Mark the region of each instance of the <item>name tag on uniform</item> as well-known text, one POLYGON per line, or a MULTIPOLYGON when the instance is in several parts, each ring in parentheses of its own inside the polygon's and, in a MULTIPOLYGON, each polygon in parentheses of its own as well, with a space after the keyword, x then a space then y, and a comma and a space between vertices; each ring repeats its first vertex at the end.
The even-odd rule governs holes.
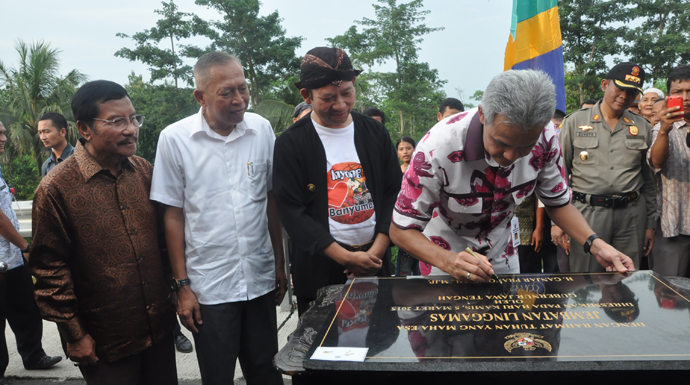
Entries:
POLYGON ((511 235, 512 239, 511 240, 514 248, 516 248, 521 245, 520 244, 520 236, 519 223, 519 219, 515 216, 514 216, 511 221, 511 235))
POLYGON ((576 136, 579 137, 596 137, 597 135, 597 133, 595 132, 576 132, 576 136))

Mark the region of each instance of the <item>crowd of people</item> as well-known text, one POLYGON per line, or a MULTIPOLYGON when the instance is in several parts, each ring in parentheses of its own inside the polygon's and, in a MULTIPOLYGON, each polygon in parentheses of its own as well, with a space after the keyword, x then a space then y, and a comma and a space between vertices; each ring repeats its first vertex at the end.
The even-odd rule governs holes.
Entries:
MULTIPOLYGON (((0 179, 0 245, 10 268, 0 286, 1 311, 14 330, 26 369, 48 368, 61 358, 47 356, 40 346, 40 328, 23 337, 15 327, 41 324, 40 317, 56 323, 68 358, 78 366, 88 384, 177 384, 174 349, 190 351, 174 314, 193 335, 203 384, 231 384, 238 358, 248 384, 282 384, 282 376, 271 364, 278 347, 275 305, 282 302, 287 286, 282 238, 283 227, 292 239, 291 274, 300 315, 307 311, 319 288, 344 282, 351 276, 427 275, 448 274, 462 281, 489 282, 494 274, 570 271, 574 272, 629 271, 640 268, 643 256, 649 256, 649 266, 661 275, 687 276, 690 257, 690 138, 690 66, 678 67, 668 76, 668 95, 682 96, 684 107, 669 107, 663 92, 654 88, 643 91, 645 72, 637 63, 616 64, 601 83, 604 97, 567 116, 556 108, 555 89, 549 76, 537 70, 506 71, 494 77, 477 108, 466 111, 460 100, 449 98, 440 105, 437 124, 418 142, 404 136, 394 145, 385 126, 385 114, 377 108, 354 112, 356 71, 343 49, 318 47, 304 55, 297 87, 304 101, 294 109, 294 124, 276 139, 269 121, 248 111, 249 91, 241 61, 226 52, 205 53, 193 68, 199 112, 167 127, 160 134, 154 166, 136 155, 138 133, 144 121, 123 87, 109 80, 90 81, 79 88, 71 102, 80 137, 74 148, 65 139, 66 121, 59 114, 46 114, 37 125, 42 141, 51 151, 33 202, 33 245, 21 238, 7 185, 0 179), (398 249, 395 266, 390 264, 393 243, 398 249), (629 111, 639 94, 639 114, 629 111)), ((7 348, 0 347, 0 366, 7 367, 7 348)), ((6 140, 4 126, 0 124, 0 152, 6 140)))

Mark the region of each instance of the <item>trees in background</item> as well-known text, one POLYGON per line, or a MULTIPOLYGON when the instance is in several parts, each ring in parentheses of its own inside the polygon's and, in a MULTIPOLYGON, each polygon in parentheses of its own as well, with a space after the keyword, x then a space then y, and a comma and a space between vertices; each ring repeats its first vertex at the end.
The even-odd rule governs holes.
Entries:
MULTIPOLYGON (((180 11, 174 0, 165 0, 156 12, 161 17, 152 28, 130 35, 122 33, 116 35, 134 40, 134 48, 121 48, 114 55, 147 64, 151 73, 149 83, 133 73, 126 87, 136 108, 147 119, 140 133, 138 154, 153 162, 159 133, 164 127, 199 110, 189 87, 193 80, 192 68, 188 63, 210 50, 223 50, 235 54, 242 61, 251 92, 251 109, 270 120, 277 134, 292 123, 292 108, 303 100, 293 82, 298 81, 300 60, 295 53, 304 38, 286 36, 278 11, 262 15, 260 0, 196 0, 196 4, 217 11, 217 20, 204 20, 192 13, 180 11), (209 39, 208 45, 202 47, 189 44, 189 37, 202 36, 209 39)), ((672 68, 690 61, 690 8, 685 0, 559 0, 559 9, 564 51, 567 106, 569 111, 577 109, 583 99, 601 97, 600 81, 614 61, 632 60, 644 67, 648 74, 648 83, 664 89, 665 79, 672 68)), ((423 0, 377 0, 373 5, 375 17, 355 20, 350 28, 328 40, 330 44, 346 49, 356 67, 365 69, 355 83, 358 95, 355 111, 374 106, 386 111, 388 126, 394 139, 405 134, 419 139, 434 123, 439 103, 445 98, 438 72, 420 59, 419 50, 424 37, 442 29, 426 26, 423 0), (387 73, 379 68, 392 68, 387 73)), ((29 44, 19 41, 16 47, 19 57, 18 64, 14 69, 0 62, 0 120, 7 126, 9 139, 5 153, 0 159, 5 177, 31 181, 34 176, 20 176, 13 171, 38 175, 41 164, 48 154, 36 132, 37 120, 44 112, 55 111, 66 116, 69 122, 68 141, 75 143, 77 134, 69 104, 74 91, 86 78, 78 70, 71 70, 64 77, 59 74, 58 51, 43 42, 29 44)), ((476 91, 467 106, 481 101, 481 91, 476 91)))
POLYGON ((565 77, 567 110, 571 111, 579 108, 580 104, 586 99, 602 97, 603 93, 600 88, 601 77, 606 74, 610 65, 606 63, 607 58, 621 53, 623 48, 623 42, 619 37, 623 36, 627 28, 624 23, 629 20, 624 1, 596 0, 560 0, 559 5, 559 16, 563 43, 564 61, 567 67, 565 77))
POLYGON ((15 47, 19 56, 18 67, 9 67, 0 61, 0 85, 3 89, 2 104, 0 108, 4 124, 7 130, 8 142, 5 147, 5 152, 0 159, 4 165, 11 165, 10 160, 21 155, 30 155, 37 165, 36 173, 40 176, 40 167, 49 154, 41 141, 37 132, 38 119, 47 112, 58 112, 68 119, 68 140, 74 145, 78 136, 70 105, 72 96, 78 85, 86 80, 86 76, 74 68, 63 77, 59 73, 59 51, 43 41, 28 44, 20 40, 15 47))
POLYGON ((170 84, 156 85, 142 81, 142 76, 132 73, 129 77, 129 81, 125 87, 138 113, 145 116, 145 120, 139 131, 139 137, 137 149, 137 154, 153 163, 155 159, 158 138, 162 130, 170 124, 196 113, 200 108, 193 95, 194 88, 176 87, 170 84))
POLYGON ((430 12, 423 9, 423 0, 414 0, 407 3, 399 3, 395 0, 377 0, 377 4, 373 4, 376 19, 362 18, 343 34, 327 40, 334 46, 345 49, 355 64, 367 67, 367 75, 362 77, 363 85, 369 91, 369 95, 363 94, 364 100, 370 101, 387 114, 387 125, 394 137, 408 135, 418 138, 435 123, 436 110, 446 94, 440 88, 447 82, 439 78, 437 70, 429 67, 428 63, 419 61, 418 51, 424 35, 444 29, 428 27, 424 24, 425 16, 430 12), (393 62, 394 72, 375 72, 372 67, 393 62), (361 33, 357 26, 362 26, 361 33))
POLYGON ((117 33, 116 36, 124 38, 132 38, 137 46, 133 49, 124 47, 116 52, 115 56, 128 59, 132 61, 141 61, 149 66, 152 82, 172 78, 176 87, 178 87, 178 79, 184 81, 189 85, 193 85, 193 78, 192 67, 184 64, 182 57, 188 56, 185 46, 180 47, 179 40, 198 34, 198 27, 204 24, 199 17, 189 13, 179 12, 177 6, 170 0, 169 4, 162 1, 163 9, 153 11, 163 17, 156 22, 156 27, 136 33, 131 36, 124 33, 117 33))
POLYGON ((201 33, 211 39, 211 45, 204 49, 197 50, 198 54, 212 50, 220 50, 232 53, 241 60, 245 71, 245 75, 250 85, 251 107, 256 110, 261 103, 263 99, 271 95, 276 87, 275 80, 286 80, 295 74, 299 73, 300 61, 295 54, 295 50, 301 45, 302 37, 286 37, 284 28, 280 24, 282 20, 276 10, 266 16, 259 16, 261 2, 257 0, 196 0, 196 4, 208 7, 217 11, 222 20, 208 21, 208 27, 201 33))
POLYGON ((639 63, 643 66, 647 74, 647 81, 654 84, 661 78, 666 78, 672 69, 682 64, 690 64, 690 5, 687 0, 637 0, 633 2, 637 6, 628 8, 632 25, 640 25, 628 29, 625 35, 626 44, 623 51, 632 61, 639 63))
POLYGON ((687 0, 559 0, 559 14, 566 68, 565 78, 566 86, 567 109, 571 111, 577 109, 584 100, 590 98, 598 99, 603 96, 599 83, 611 66, 611 62, 632 61, 642 66, 647 74, 647 85, 655 85, 663 81, 671 70, 679 65, 690 62, 690 9, 687 0))

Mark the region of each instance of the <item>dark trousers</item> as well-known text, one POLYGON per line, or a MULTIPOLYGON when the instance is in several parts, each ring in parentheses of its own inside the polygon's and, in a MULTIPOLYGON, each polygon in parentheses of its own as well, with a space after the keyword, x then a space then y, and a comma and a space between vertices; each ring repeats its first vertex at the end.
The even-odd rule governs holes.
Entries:
POLYGON ((2 325, 0 336, 0 374, 4 375, 9 362, 9 357, 5 337, 5 321, 6 319, 15 335, 18 351, 25 366, 36 363, 45 353, 41 345, 42 333, 42 322, 37 305, 35 301, 33 284, 31 276, 26 266, 22 265, 6 272, 0 280, 0 321, 2 325))
POLYGON ((664 277, 678 276, 683 277, 690 277, 690 236, 681 234, 674 237, 664 237, 661 226, 660 221, 657 221, 657 226, 654 246, 651 254, 649 258, 649 268, 660 275, 664 277))
POLYGON ((200 305, 203 324, 196 324, 199 332, 194 334, 197 356, 203 385, 233 385, 236 360, 239 358, 241 368, 248 385, 260 385, 283 384, 282 376, 273 366, 272 360, 278 350, 275 296, 274 291, 249 301, 233 302, 214 305, 200 305))
POLYGON ((173 323, 174 326, 173 331, 173 336, 176 337, 183 334, 181 330, 181 326, 178 318, 176 314, 173 313, 174 322, 173 323))
POLYGON ((137 354, 112 362, 99 361, 96 366, 79 366, 87 385, 178 385, 174 347, 172 333, 164 340, 137 354))
POLYGON ((302 316, 309 308, 310 307, 310 303, 316 299, 314 298, 307 297, 301 296, 296 296, 298 311, 298 316, 302 316))

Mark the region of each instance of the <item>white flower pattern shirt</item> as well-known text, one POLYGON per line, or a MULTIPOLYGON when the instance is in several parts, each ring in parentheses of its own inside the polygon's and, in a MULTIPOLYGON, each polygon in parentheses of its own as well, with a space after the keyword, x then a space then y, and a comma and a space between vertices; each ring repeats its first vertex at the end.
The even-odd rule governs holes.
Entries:
MULTIPOLYGON (((512 246, 510 229, 515 207, 534 192, 546 207, 561 207, 570 203, 570 194, 565 177, 561 150, 553 124, 549 122, 530 154, 519 159, 508 167, 502 167, 485 151, 483 141, 483 128, 476 108, 453 116, 438 123, 420 140, 404 177, 393 215, 393 224, 402 229, 417 229, 433 242, 446 250, 459 252, 468 247, 487 256, 497 274, 519 273, 519 260, 516 249, 512 246)), ((421 263, 422 274, 429 275, 444 274, 440 269, 421 263)))

